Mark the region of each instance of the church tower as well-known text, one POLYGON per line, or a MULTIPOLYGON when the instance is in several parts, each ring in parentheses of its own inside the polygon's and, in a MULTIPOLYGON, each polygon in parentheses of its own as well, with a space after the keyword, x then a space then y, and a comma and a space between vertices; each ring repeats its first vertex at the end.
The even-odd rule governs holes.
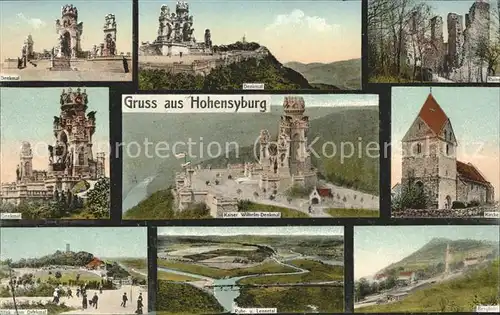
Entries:
POLYGON ((419 113, 402 140, 403 155, 402 164, 402 186, 415 185, 415 189, 423 189, 430 202, 429 208, 445 209, 450 208, 453 201, 457 200, 457 170, 456 151, 457 143, 450 120, 435 99, 432 94, 429 94, 419 113))

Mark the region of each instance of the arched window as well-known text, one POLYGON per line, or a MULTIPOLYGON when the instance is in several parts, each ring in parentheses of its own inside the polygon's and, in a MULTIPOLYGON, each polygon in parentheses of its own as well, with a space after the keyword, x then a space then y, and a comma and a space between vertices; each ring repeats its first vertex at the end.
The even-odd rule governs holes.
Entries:
POLYGON ((446 144, 446 154, 449 155, 450 153, 450 148, 449 144, 446 144))
POLYGON ((420 143, 418 143, 417 146, 417 152, 419 155, 422 151, 422 147, 420 143))

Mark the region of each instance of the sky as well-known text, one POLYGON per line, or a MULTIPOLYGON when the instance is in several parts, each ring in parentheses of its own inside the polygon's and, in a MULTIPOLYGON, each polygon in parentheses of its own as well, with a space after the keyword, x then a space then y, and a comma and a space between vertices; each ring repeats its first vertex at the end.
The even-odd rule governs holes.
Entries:
MULTIPOLYGON (((47 147, 55 144, 55 138, 53 134, 53 116, 60 116, 60 95, 63 88, 24 88, 0 88, 0 101, 1 105, 0 118, 0 144, 1 148, 0 159, 0 182, 11 182, 16 180, 16 169, 19 162, 20 147, 23 140, 31 143, 33 154, 33 170, 46 170, 48 166, 49 153, 47 147)), ((107 163, 105 163, 106 173, 109 174, 109 93, 108 88, 86 88, 88 97, 88 108, 87 112, 96 111, 96 130, 93 136, 93 147, 94 159, 98 152, 105 152, 107 157, 107 163)))
POLYGON ((369 277, 391 264, 397 262, 411 254, 423 246, 434 238, 446 238, 452 240, 460 240, 464 239, 481 240, 499 242, 499 231, 498 226, 486 226, 481 226, 360 226, 354 227, 354 278, 357 280, 363 277, 369 277))
MULTIPOLYGON (((250 1, 238 0, 194 0, 187 1, 190 6, 190 13, 193 17, 194 38, 199 42, 203 41, 205 29, 210 29, 213 45, 229 44, 237 41, 241 41, 244 36, 248 42, 256 42, 267 47, 281 63, 293 61, 306 63, 317 62, 327 63, 336 61, 361 58, 361 1, 352 0, 348 1, 335 1, 255 0, 250 1)), ((151 42, 155 40, 158 32, 160 8, 164 4, 170 7, 171 12, 175 12, 175 0, 139 0, 139 42, 151 42)))
POLYGON ((325 227, 323 226, 299 226, 291 227, 293 226, 270 227, 229 227, 158 227, 158 235, 181 236, 219 235, 221 236, 242 235, 326 235, 343 235, 343 227, 329 226, 325 227))
MULTIPOLYGON (((433 16, 441 16, 443 19, 443 36, 446 42, 448 37, 447 24, 446 22, 448 13, 456 13, 462 16, 463 23, 465 28, 465 14, 469 13, 469 10, 475 1, 473 0, 449 1, 442 1, 430 0, 425 2, 431 6, 433 14, 433 16)), ((497 6, 497 0, 489 0, 490 6, 490 11, 492 7, 496 10, 497 6)), ((494 11, 496 15, 496 11, 494 11)))
MULTIPOLYGON (((484 87, 432 87, 433 96, 450 119, 458 143, 457 152, 457 159, 463 162, 469 162, 475 165, 484 174, 486 178, 494 186, 495 192, 500 192, 500 89, 484 87)), ((391 187, 399 182, 401 177, 401 141, 408 129, 416 118, 430 91, 430 87, 392 87, 392 138, 391 187)), ((497 199, 500 194, 495 193, 497 199)))
POLYGON ((91 252, 94 256, 102 258, 138 257, 147 258, 147 228, 143 227, 98 227, 94 228, 82 227, 56 228, 49 227, 39 228, 17 228, 2 228, 0 235, 1 252, 0 254, 1 260, 10 259, 15 261, 24 258, 37 258, 54 253, 58 250, 62 251, 66 251, 66 244, 70 244, 70 250, 74 252, 82 251, 91 252))
POLYGON ((19 57, 22 46, 27 36, 31 34, 34 42, 34 51, 41 52, 45 49, 49 50, 58 43, 58 36, 56 32, 55 20, 61 18, 61 7, 67 4, 72 4, 78 8, 78 21, 83 23, 83 31, 81 39, 82 50, 91 50, 94 45, 98 45, 104 41, 103 27, 105 22, 105 15, 111 13, 115 15, 117 26, 117 52, 132 52, 132 0, 97 0, 47 1, 12 1, 1 0, 0 5, 0 59, 19 57))
MULTIPOLYGON (((308 107, 312 107, 355 106, 378 106, 378 95, 368 94, 318 94, 314 95, 290 95, 293 96, 299 96, 304 98, 306 108, 308 107)), ((280 94, 278 95, 271 95, 271 105, 277 105, 282 106, 284 99, 285 95, 280 94)))

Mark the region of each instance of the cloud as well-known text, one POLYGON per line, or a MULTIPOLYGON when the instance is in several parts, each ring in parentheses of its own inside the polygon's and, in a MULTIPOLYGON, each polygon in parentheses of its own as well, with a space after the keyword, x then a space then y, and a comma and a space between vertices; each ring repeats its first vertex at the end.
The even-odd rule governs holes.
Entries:
POLYGON ((22 23, 27 24, 33 28, 34 29, 38 29, 45 26, 46 24, 45 22, 40 19, 36 18, 30 18, 26 17, 23 13, 18 13, 16 17, 22 21, 22 23))
POLYGON ((326 19, 316 16, 307 16, 302 10, 296 9, 289 14, 284 14, 275 16, 274 22, 266 27, 266 30, 277 30, 283 28, 299 28, 297 27, 307 28, 312 31, 321 32, 326 32, 334 29, 339 25, 329 24, 327 23, 326 19))

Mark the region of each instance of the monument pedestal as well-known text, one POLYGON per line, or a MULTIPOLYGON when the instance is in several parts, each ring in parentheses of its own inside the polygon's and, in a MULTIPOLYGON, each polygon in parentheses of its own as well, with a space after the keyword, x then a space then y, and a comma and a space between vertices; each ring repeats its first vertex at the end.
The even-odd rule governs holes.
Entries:
POLYGON ((52 58, 51 59, 51 66, 49 69, 49 70, 54 71, 72 71, 71 64, 71 59, 69 58, 60 58, 54 57, 52 58))
POLYGON ((160 43, 160 48, 162 55, 166 56, 168 55, 175 56, 179 56, 182 52, 182 55, 188 55, 190 54, 190 50, 188 46, 184 44, 180 43, 160 43))

